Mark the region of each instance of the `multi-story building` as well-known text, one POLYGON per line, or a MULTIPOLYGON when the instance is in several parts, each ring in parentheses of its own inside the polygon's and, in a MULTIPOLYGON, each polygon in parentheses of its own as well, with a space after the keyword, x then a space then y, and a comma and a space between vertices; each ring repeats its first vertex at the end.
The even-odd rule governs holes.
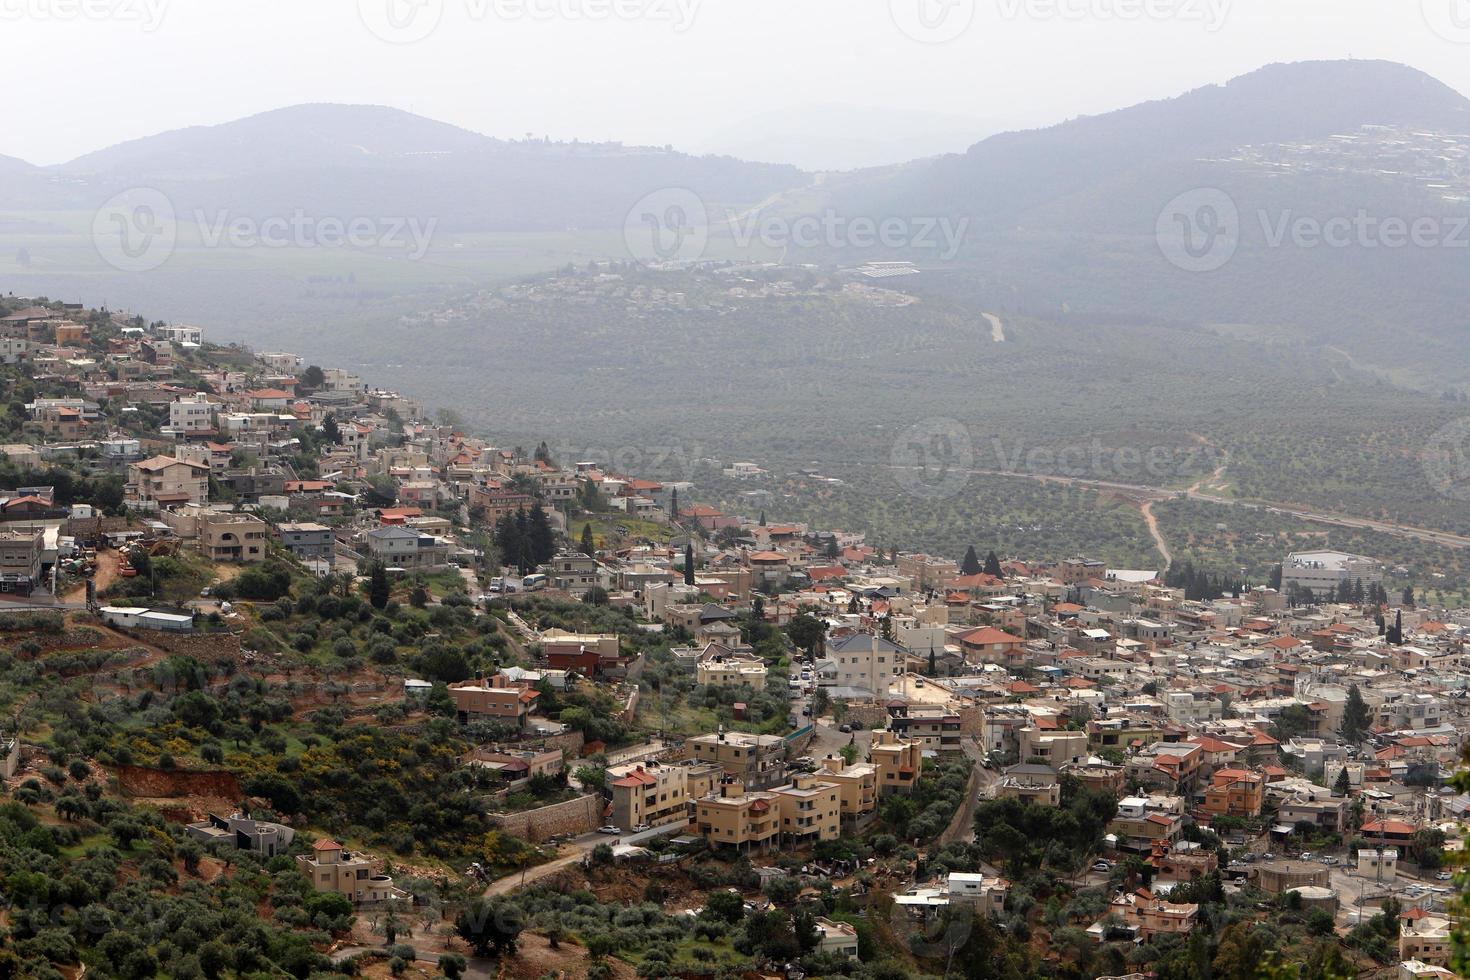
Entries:
POLYGON ((455 705, 457 713, 461 722, 484 719, 509 723, 520 729, 524 728, 539 692, 514 688, 494 687, 482 680, 472 680, 449 685, 448 692, 455 705))
POLYGON ((249 563, 263 561, 267 555, 267 543, 270 536, 270 526, 264 521, 251 515, 242 513, 219 513, 205 512, 198 516, 198 547, 201 554, 212 561, 249 563))
POLYGON ((163 456, 155 457, 129 464, 125 495, 126 501, 132 506, 147 510, 191 504, 202 505, 208 501, 210 467, 203 463, 163 456))
POLYGON ((541 571, 548 576, 552 587, 569 593, 575 596, 584 595, 593 588, 601 585, 601 567, 595 558, 578 552, 563 552, 558 554, 549 562, 541 566, 541 571))
POLYGON ((45 532, 37 528, 32 530, 0 529, 0 592, 29 594, 40 585, 45 547, 45 532))
POLYGON ((947 587, 960 573, 958 566, 953 560, 922 554, 902 554, 898 557, 897 569, 900 576, 910 579, 913 591, 918 592, 938 591, 947 587))
POLYGON ((1265 776, 1257 772, 1226 767, 1211 774, 1211 782, 1205 791, 1205 798, 1202 809, 1213 816, 1226 816, 1252 818, 1260 815, 1264 802, 1265 776))
POLYGON ((1436 966, 1447 966, 1453 951, 1453 924, 1448 918, 1431 915, 1419 917, 1404 917, 1401 923, 1401 934, 1399 948, 1400 961, 1414 960, 1436 966))
POLYGON ((728 654, 702 659, 696 664, 696 679, 698 684, 711 687, 735 687, 747 685, 757 690, 764 689, 768 676, 768 668, 760 658, 748 655, 728 654))
POLYGON ((922 746, 919 742, 906 739, 891 731, 873 731, 869 751, 869 762, 875 766, 878 792, 881 797, 896 792, 911 792, 918 782, 922 774, 922 746))
POLYGON ((279 524, 276 529, 278 538, 284 548, 300 559, 305 560, 331 561, 335 554, 335 534, 331 527, 317 523, 301 522, 279 524))
POLYGON ((910 704, 896 711, 889 720, 890 729, 902 737, 919 742, 923 749, 938 752, 959 752, 963 750, 963 724, 961 716, 944 705, 932 704, 910 704))
POLYGON ((607 784, 612 795, 611 822, 626 832, 645 825, 651 827, 676 822, 686 822, 688 818, 688 794, 687 769, 681 766, 661 765, 656 762, 609 767, 607 784))
POLYGON ((252 850, 267 858, 286 853, 295 835, 294 829, 278 823, 249 819, 238 812, 227 818, 209 814, 206 820, 186 825, 186 832, 192 837, 205 843, 226 842, 241 850, 252 850))
POLYGON ((841 814, 841 789, 837 783, 819 773, 798 775, 790 785, 777 788, 774 792, 779 804, 780 818, 780 831, 784 842, 790 845, 801 845, 823 840, 833 840, 840 836, 841 814))
POLYGON ((317 892, 338 892, 356 903, 379 903, 402 899, 406 895, 393 885, 392 877, 373 873, 371 858, 348 851, 332 840, 319 840, 313 846, 313 854, 297 856, 298 867, 317 892))
POLYGON ((821 775, 823 779, 838 785, 842 817, 855 818, 871 811, 876 807, 878 792, 878 768, 871 763, 857 763, 849 765, 839 756, 829 756, 821 761, 821 775))
POLYGON ((1125 797, 1119 801, 1117 813, 1108 826, 1108 831, 1117 838, 1120 849, 1149 854, 1157 846, 1170 844, 1181 835, 1184 823, 1184 806, 1181 797, 1125 797))
POLYGON ((780 806, 774 794, 767 792, 748 792, 737 780, 722 784, 720 792, 697 800, 695 804, 695 828, 710 844, 742 851, 761 850, 774 845, 780 832, 780 806))
POLYGON ((825 643, 825 655, 835 667, 835 672, 830 675, 835 686, 865 690, 879 697, 885 697, 889 692, 890 685, 906 671, 907 650, 873 633, 859 632, 825 643))
POLYGON ((177 437, 184 437, 215 432, 215 418, 216 406, 205 393, 201 392, 186 396, 182 396, 169 404, 169 424, 166 432, 177 437))
POLYGON ((1337 593, 1341 583, 1346 582, 1353 587, 1360 581, 1365 588, 1382 582, 1383 565, 1375 559, 1333 551, 1313 551, 1288 554, 1282 565, 1281 590, 1288 592, 1295 588, 1299 590, 1309 590, 1316 599, 1330 601, 1337 593))
POLYGON ((1058 806, 1061 798, 1060 778, 1057 771, 1048 765, 1021 763, 1007 768, 995 787, 995 798, 1015 798, 1027 802, 1050 806, 1058 806))
POLYGON ((1019 745, 1019 757, 1023 762, 1038 758, 1047 765, 1058 769, 1065 765, 1081 765, 1089 757, 1087 733, 1083 731, 1049 730, 1030 725, 1020 729, 1018 733, 1019 745))
POLYGON ((450 548, 445 540, 402 526, 387 526, 369 530, 366 535, 367 548, 372 557, 391 567, 414 569, 438 566, 447 563, 450 548))
POLYGON ((686 746, 691 758, 697 761, 720 765, 728 776, 739 781, 743 787, 753 790, 768 790, 785 782, 785 741, 780 736, 721 731, 717 733, 698 736, 687 740, 686 746))

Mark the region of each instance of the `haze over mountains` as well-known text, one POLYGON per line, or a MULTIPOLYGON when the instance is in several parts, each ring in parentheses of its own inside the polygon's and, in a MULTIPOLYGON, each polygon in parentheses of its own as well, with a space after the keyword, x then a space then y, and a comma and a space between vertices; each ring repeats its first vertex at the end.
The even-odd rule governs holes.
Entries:
POLYGON ((875 249, 844 240, 752 253, 749 258, 847 268, 875 258, 912 258, 924 273, 901 281, 903 290, 979 310, 1061 319, 1078 313, 1139 322, 1227 326, 1241 336, 1335 348, 1385 377, 1427 388, 1470 384, 1463 348, 1470 296, 1465 247, 1311 247, 1291 235, 1291 223, 1305 215, 1321 222, 1365 211, 1376 218, 1439 219, 1449 239, 1470 195, 1470 101, 1422 72, 1387 62, 1349 61, 1273 65, 1217 86, 1051 127, 989 136, 960 153, 844 173, 812 173, 793 165, 684 154, 668 148, 498 139, 389 108, 333 105, 295 106, 216 126, 182 129, 100 150, 59 166, 40 168, 0 157, 0 227, 19 248, 0 247, 0 276, 8 289, 107 300, 219 325, 248 340, 263 331, 415 312, 467 291, 571 262, 627 256, 621 233, 634 202, 658 188, 689 188, 705 201, 715 219, 710 257, 730 256, 732 233, 718 219, 729 210, 787 221, 809 215, 944 220, 965 232, 952 258, 918 247, 875 249), (122 274, 98 266, 87 236, 93 211, 117 191, 139 185, 164 190, 179 214, 180 238, 199 214, 405 217, 437 222, 435 239, 422 263, 394 254, 314 254, 185 250, 155 272, 122 274), (1203 188, 1224 190, 1239 210, 1237 253, 1204 273, 1176 267, 1159 250, 1160 216, 1173 198, 1203 188))

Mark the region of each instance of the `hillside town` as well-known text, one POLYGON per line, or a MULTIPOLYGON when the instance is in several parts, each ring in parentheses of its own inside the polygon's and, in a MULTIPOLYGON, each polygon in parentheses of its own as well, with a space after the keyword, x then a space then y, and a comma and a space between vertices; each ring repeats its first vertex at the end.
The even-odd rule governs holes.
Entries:
MULTIPOLYGON (((0 327, 8 406, 0 458, 0 604, 6 788, 21 810, 129 861, 155 835, 185 877, 243 875, 248 866, 301 878, 281 925, 313 931, 298 976, 378 950, 394 975, 428 961, 448 976, 496 976, 486 958, 539 956, 499 976, 1186 976, 1196 963, 1254 963, 1289 948, 1314 952, 1324 975, 1451 978, 1459 914, 1454 869, 1470 824, 1470 794, 1454 782, 1470 725, 1470 609, 1427 608, 1376 557, 1321 550, 1286 553, 1270 583, 1248 583, 1190 567, 1121 569, 1081 556, 988 554, 983 527, 964 555, 874 547, 863 531, 785 522, 777 512, 725 513, 697 485, 497 442, 349 371, 220 343, 194 327, 37 300, 5 300, 0 327), (510 902, 516 916, 469 914, 510 902)), ((11 926, 12 938, 60 966, 70 962, 64 943, 38 953, 48 930, 11 926)), ((759 476, 759 463, 734 463, 727 476, 759 476)), ((526 288, 496 301, 535 302, 526 288)))

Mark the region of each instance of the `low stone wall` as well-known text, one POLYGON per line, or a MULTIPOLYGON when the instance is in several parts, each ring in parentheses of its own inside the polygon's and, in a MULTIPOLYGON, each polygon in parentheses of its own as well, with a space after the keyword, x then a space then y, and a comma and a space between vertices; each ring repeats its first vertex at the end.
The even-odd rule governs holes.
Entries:
POLYGON ((590 794, 570 801, 512 814, 489 814, 492 823, 508 834, 535 843, 540 843, 552 836, 588 833, 601 825, 603 804, 601 796, 590 794))

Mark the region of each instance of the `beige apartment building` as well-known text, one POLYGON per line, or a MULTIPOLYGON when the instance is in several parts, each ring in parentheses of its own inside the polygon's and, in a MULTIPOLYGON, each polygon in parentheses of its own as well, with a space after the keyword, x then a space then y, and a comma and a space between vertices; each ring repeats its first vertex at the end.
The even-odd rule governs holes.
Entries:
POLYGON ((642 826, 652 827, 670 823, 688 821, 688 770, 684 767, 649 762, 608 768, 608 786, 612 795, 611 823, 626 831, 642 826))
POLYGON ((1024 762, 1038 757, 1047 765, 1058 769, 1065 765, 1080 765, 1089 758, 1088 737, 1085 731, 1046 730, 1033 726, 1025 726, 1018 731, 1019 757, 1024 762))
POLYGON ((908 740, 890 731, 879 730, 873 732, 869 753, 869 760, 876 768, 877 787, 880 797, 896 792, 910 792, 917 784, 922 772, 922 747, 919 742, 908 740))
POLYGON ((714 687, 735 687, 747 685, 756 690, 763 690, 767 682, 768 668, 760 658, 737 655, 720 655, 698 663, 696 667, 696 678, 698 685, 714 687))
POLYGON ((876 807, 878 792, 878 768, 871 763, 858 763, 848 766, 840 756, 830 756, 822 760, 823 769, 820 774, 822 779, 837 784, 842 818, 852 818, 870 812, 876 807))
POLYGON ((1401 935, 1399 947, 1400 961, 1413 960, 1437 966, 1447 966, 1453 949, 1452 924, 1450 920, 1440 916, 1426 915, 1420 918, 1404 920, 1401 925, 1401 935))
POLYGON ((205 504, 209 495, 208 483, 210 468, 207 464, 161 456, 129 464, 124 498, 130 505, 153 509, 189 504, 205 504))
POLYGON ((311 855, 298 855, 297 860, 299 869, 311 882, 315 891, 340 893, 356 903, 378 903, 404 898, 404 893, 394 886, 391 877, 372 873, 372 862, 367 856, 350 852, 334 841, 324 839, 316 842, 311 855))
POLYGON ((741 851, 762 850, 772 845, 780 831, 780 806, 775 794, 764 792, 747 792, 738 781, 723 784, 721 795, 708 796, 697 801, 695 807, 695 830, 712 845, 727 846, 741 851))
POLYGON ((781 837, 787 845, 800 845, 814 843, 819 840, 834 840, 840 836, 841 812, 841 791, 837 784, 827 780, 820 774, 803 774, 796 777, 791 785, 779 788, 775 792, 779 802, 781 837))
POLYGON ((263 561, 267 555, 270 526, 264 521, 251 515, 239 513, 202 513, 198 519, 198 547, 201 554, 212 561, 249 563, 263 561))
POLYGON ((695 737, 687 740, 686 746, 691 758, 697 761, 721 765, 726 774, 753 791, 770 789, 785 782, 785 741, 779 736, 724 731, 695 737))

